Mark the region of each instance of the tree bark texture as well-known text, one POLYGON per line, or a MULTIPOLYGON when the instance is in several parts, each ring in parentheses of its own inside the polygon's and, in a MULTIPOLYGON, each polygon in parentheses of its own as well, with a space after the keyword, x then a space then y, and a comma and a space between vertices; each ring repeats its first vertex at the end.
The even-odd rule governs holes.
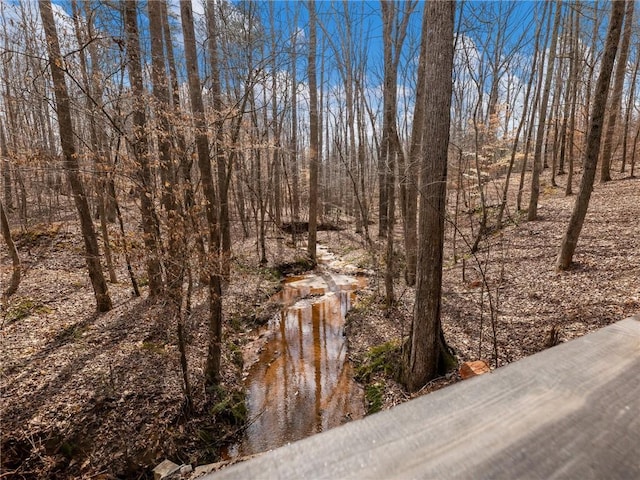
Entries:
POLYGON ((416 285, 416 297, 411 335, 410 354, 405 376, 407 387, 410 391, 416 391, 437 374, 441 355, 441 295, 448 150, 450 123, 450 113, 452 89, 453 43, 455 2, 430 2, 426 4, 427 13, 426 30, 422 34, 427 36, 426 65, 426 98, 424 139, 429 139, 429 147, 424 149, 420 173, 420 199, 419 240, 416 285))
POLYGON ((205 6, 208 34, 209 61, 211 68, 211 89, 212 101, 215 119, 214 121, 215 149, 217 169, 219 223, 221 247, 221 265, 224 276, 228 276, 230 267, 231 245, 228 196, 231 162, 228 164, 224 149, 224 122, 222 109, 223 105, 220 80, 220 71, 218 57, 218 37, 215 12, 216 2, 209 2, 205 6))
POLYGON ((209 256, 207 265, 209 290, 209 342, 205 374, 208 385, 217 385, 220 380, 220 373, 222 338, 222 295, 218 253, 220 242, 217 220, 216 196, 210 159, 206 124, 198 68, 192 6, 190 0, 180 0, 182 29, 184 38, 185 55, 192 112, 196 129, 196 144, 198 163, 205 202, 205 207, 209 230, 209 256))
POLYGON ((0 200, 0 229, 11 258, 13 269, 11 278, 9 285, 3 293, 2 292, 3 297, 8 297, 14 294, 17 290, 19 286, 21 278, 21 264, 19 255, 12 238, 4 206, 2 200, 0 200))
MULTIPOLYGON (((546 70, 546 74, 544 88, 540 105, 533 162, 531 185, 531 193, 527 216, 528 221, 532 221, 537 219, 537 214, 540 186, 540 176, 543 166, 542 154, 544 138, 546 115, 549 99, 556 55, 557 36, 560 23, 562 7, 562 0, 556 0, 556 10, 554 18, 553 30, 551 33, 551 42, 546 70)), ((541 75, 545 72, 541 71, 541 75)))
POLYGON ((619 50, 619 54, 615 69, 614 84, 612 92, 606 131, 602 151, 602 155, 600 175, 600 182, 603 183, 611 180, 611 164, 613 149, 615 130, 621 110, 623 88, 625 80, 630 41, 632 30, 632 23, 635 0, 627 0, 624 22, 624 29, 619 50))
POLYGON ((597 81, 589 129, 581 182, 567 230, 563 238, 556 264, 558 269, 565 270, 570 266, 585 219, 594 183, 601 140, 604 120, 612 72, 618 48, 625 8, 625 3, 621 1, 613 1, 611 9, 610 22, 601 63, 601 69, 597 81))
POLYGON ((161 177, 163 181, 162 190, 162 203, 165 210, 168 240, 167 244, 166 271, 166 291, 168 298, 168 317, 176 324, 183 380, 183 388, 188 405, 191 406, 191 391, 188 370, 182 312, 184 273, 186 269, 185 252, 185 241, 187 234, 184 221, 184 216, 176 194, 178 186, 176 163, 173 158, 171 141, 169 81, 164 50, 164 44, 171 42, 171 37, 164 38, 162 19, 162 5, 160 1, 152 1, 147 4, 151 41, 152 79, 155 113, 158 120, 158 137, 161 177))
POLYGON ((87 267, 94 292, 98 311, 103 312, 111 310, 112 304, 103 272, 101 263, 97 237, 91 217, 91 213, 80 174, 78 160, 74 143, 73 128, 69 97, 65 81, 64 61, 60 53, 60 48, 50 0, 39 0, 39 8, 45 33, 52 77, 54 86, 55 100, 61 144, 64 159, 63 164, 73 195, 75 206, 78 213, 84 242, 87 267))
POLYGON ((316 262, 317 225, 318 205, 318 181, 319 133, 316 64, 317 32, 316 23, 315 0, 309 0, 308 4, 309 14, 309 28, 310 32, 309 37, 308 66, 309 94, 310 137, 309 160, 309 216, 308 239, 308 254, 312 261, 316 262))
MULTIPOLYGON (((415 102, 408 162, 405 174, 406 184, 406 202, 404 224, 404 241, 406 256, 405 282, 410 286, 415 285, 416 277, 417 251, 417 212, 418 190, 418 167, 423 150, 423 142, 425 115, 426 77, 426 60, 427 38, 424 34, 421 39, 415 102)), ((423 14, 422 27, 424 33, 427 29, 427 8, 425 3, 423 14)))
POLYGON ((147 125, 144 101, 145 95, 140 54, 140 46, 137 15, 137 0, 125 0, 124 5, 124 23, 126 36, 127 65, 134 105, 132 114, 133 126, 132 137, 130 141, 138 166, 138 189, 140 201, 144 242, 147 253, 146 265, 150 297, 161 295, 163 288, 162 269, 160 255, 160 234, 158 222, 153 202, 153 185, 152 174, 149 159, 149 148, 147 134, 147 125))

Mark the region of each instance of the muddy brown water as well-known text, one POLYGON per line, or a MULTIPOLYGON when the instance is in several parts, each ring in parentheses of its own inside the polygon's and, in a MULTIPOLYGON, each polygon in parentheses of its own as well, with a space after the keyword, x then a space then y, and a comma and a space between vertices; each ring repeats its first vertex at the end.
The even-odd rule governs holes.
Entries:
POLYGON ((261 334, 265 342, 256 353, 245 381, 249 424, 240 443, 229 449, 228 456, 232 458, 263 452, 329 429, 364 415, 363 389, 353 380, 352 366, 347 357, 347 346, 344 331, 345 315, 351 307, 356 291, 366 285, 366 278, 362 275, 345 275, 334 272, 345 267, 322 246, 318 251, 319 268, 313 273, 284 279, 282 291, 274 299, 284 304, 280 314, 272 319, 261 334))

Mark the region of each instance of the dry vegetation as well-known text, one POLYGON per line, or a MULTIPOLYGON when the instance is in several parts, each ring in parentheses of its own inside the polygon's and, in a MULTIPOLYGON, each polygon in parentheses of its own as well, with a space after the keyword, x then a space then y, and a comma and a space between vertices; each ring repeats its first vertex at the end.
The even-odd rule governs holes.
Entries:
MULTIPOLYGON (((460 361, 484 360, 495 368, 548 348, 558 342, 565 342, 640 311, 640 240, 637 220, 640 216, 640 179, 619 178, 615 181, 595 187, 572 269, 566 272, 556 271, 555 260, 576 197, 564 197, 564 189, 543 185, 538 221, 528 222, 514 211, 507 228, 489 235, 476 255, 457 253, 462 257, 455 263, 450 249, 446 252, 443 285, 443 326, 446 338, 460 361)), ((401 340, 410 330, 414 290, 397 283, 398 305, 390 311, 384 310, 382 279, 375 276, 370 281, 370 290, 361 296, 359 306, 349 315, 348 326, 351 356, 359 364, 371 362, 371 354, 381 354, 393 363, 398 359, 401 340)), ((381 368, 367 378, 368 384, 376 386, 382 395, 381 408, 387 408, 410 398, 394 379, 398 372, 396 368, 384 368, 385 362, 379 361, 381 368)), ((424 394, 459 380, 457 373, 453 372, 428 384, 418 395, 424 394)), ((453 226, 449 227, 447 246, 451 246, 453 226)), ((462 234, 470 232, 462 228, 462 234)))
MULTIPOLYGON (((255 327, 277 308, 267 300, 279 285, 275 265, 293 261, 299 253, 284 241, 269 240, 270 268, 259 268, 254 239, 234 243, 233 277, 225 292, 224 383, 218 392, 205 392, 202 378, 206 354, 205 295, 195 289, 193 316, 188 320, 189 363, 195 395, 194 413, 185 413, 174 327, 163 317, 164 305, 133 297, 124 269, 119 271, 120 283, 110 286, 116 309, 98 316, 82 256, 82 244, 73 215, 13 230, 25 271, 18 293, 3 302, 0 351, 2 400, 2 478, 144 477, 164 457, 187 463, 204 463, 219 460, 219 448, 242 428, 241 392, 242 349, 254 336, 255 327)), ((460 249, 457 263, 449 250, 446 255, 443 320, 446 337, 461 361, 483 358, 498 367, 549 347, 556 341, 566 341, 637 312, 640 308, 640 239, 637 220, 640 216, 640 179, 620 179, 596 187, 572 271, 558 273, 553 262, 573 204, 573 197, 565 198, 560 188, 544 187, 539 222, 520 222, 514 212, 506 229, 490 234, 475 257, 460 249)), ((399 270, 396 287, 399 302, 391 311, 384 308, 381 254, 377 248, 364 248, 359 237, 348 230, 321 232, 318 239, 349 263, 375 271, 347 321, 351 355, 358 367, 374 366, 360 371, 373 410, 388 407, 409 398, 393 379, 402 337, 408 334, 413 292, 405 287, 399 270)), ((3 244, 0 278, 4 286, 12 270, 3 244)), ((428 385, 421 394, 458 380, 454 372, 428 385)))

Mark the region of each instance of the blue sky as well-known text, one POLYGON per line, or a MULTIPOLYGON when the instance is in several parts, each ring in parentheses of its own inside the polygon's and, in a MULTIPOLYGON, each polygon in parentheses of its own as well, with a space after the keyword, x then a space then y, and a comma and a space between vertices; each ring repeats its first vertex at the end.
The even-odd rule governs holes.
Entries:
MULTIPOLYGON (((343 88, 339 65, 347 57, 343 47, 349 29, 360 61, 364 62, 365 86, 369 100, 375 110, 380 108, 382 76, 382 22, 379 1, 317 1, 316 6, 320 27, 318 31, 318 47, 324 58, 324 88, 338 99, 343 88)), ((495 2, 482 1, 458 2, 457 28, 472 57, 477 56, 478 65, 486 66, 494 55, 494 39, 502 21, 507 23, 503 56, 515 59, 510 65, 509 88, 517 89, 524 80, 531 60, 536 17, 544 4, 540 1, 495 2)), ((263 54, 268 58, 271 53, 271 8, 273 12, 273 30, 276 36, 277 68, 284 75, 291 69, 290 58, 291 39, 296 35, 299 55, 297 63, 298 79, 301 84, 301 99, 305 99, 306 55, 305 41, 308 30, 307 1, 276 1, 272 2, 256 2, 252 4, 267 33, 265 50, 252 52, 255 66, 263 54)), ((413 92, 417 64, 423 2, 418 2, 411 16, 406 40, 404 45, 399 75, 399 122, 409 121, 403 112, 412 110, 413 92)), ((99 27, 106 36, 122 37, 121 25, 116 11, 102 6, 100 10, 99 27)), ((0 0, 6 18, 16 18, 16 7, 20 4, 29 10, 35 23, 39 22, 36 0, 0 0)), ((170 0, 174 26, 173 30, 177 56, 180 61, 181 41, 178 0, 170 0)), ((72 24, 69 18, 60 17, 58 25, 62 37, 68 39, 68 49, 74 49, 72 24)), ((139 3, 141 31, 143 43, 148 52, 148 34, 146 30, 146 0, 139 3)), ((469 68, 458 73, 458 81, 472 82, 482 71, 469 68)), ((238 49, 229 60, 239 67, 247 60, 238 49)), ((70 0, 53 0, 60 11, 71 12, 70 0)), ((202 0, 192 0, 197 19, 203 13, 202 0)), ((239 1, 231 1, 232 8, 240 12, 250 3, 239 1)), ((471 91, 464 96, 468 103, 477 100, 477 93, 471 91)), ((111 47, 116 59, 121 53, 114 42, 111 47)), ((513 97, 512 111, 518 113, 518 99, 513 97)), ((271 70, 271 61, 266 61, 263 68, 271 70)), ((198 36, 203 42, 206 34, 202 30, 198 36)), ((203 62, 203 78, 206 78, 206 62, 203 62)), ((485 72, 488 85, 492 72, 485 72)), ((18 44, 14 47, 19 51, 22 46, 18 44)))

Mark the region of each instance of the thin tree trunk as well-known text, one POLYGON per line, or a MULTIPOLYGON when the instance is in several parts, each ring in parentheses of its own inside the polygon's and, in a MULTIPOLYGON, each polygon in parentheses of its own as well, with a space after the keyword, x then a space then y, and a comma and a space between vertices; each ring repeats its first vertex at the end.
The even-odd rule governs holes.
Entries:
MULTIPOLYGON (((517 211, 522 211, 522 198, 524 191, 524 187, 525 177, 531 143, 533 138, 534 124, 538 109, 544 78, 542 69, 540 69, 536 83, 536 87, 534 91, 534 99, 527 128, 524 152, 524 156, 520 173, 519 185, 516 202, 516 207, 517 211)), ((546 57, 546 47, 549 36, 547 32, 545 39, 539 50, 541 56, 539 64, 544 65, 546 57)), ((546 3, 540 22, 544 22, 547 9, 546 3)), ((551 20, 550 11, 547 20, 547 30, 549 29, 551 20)))
POLYGON ((218 384, 221 378, 220 374, 222 343, 222 301, 221 278, 218 258, 220 239, 217 222, 218 214, 216 207, 216 197, 210 159, 206 124, 199 77, 191 0, 180 0, 182 30, 184 38, 185 56, 192 112, 195 118, 197 155, 205 203, 205 207, 209 230, 209 255, 207 269, 209 273, 209 340, 205 376, 207 384, 211 386, 218 384))
POLYGON ((480 103, 478 101, 473 115, 474 137, 474 161, 478 193, 480 199, 481 215, 480 224, 473 244, 470 250, 472 253, 476 253, 479 247, 479 244, 487 229, 487 216, 486 199, 479 159, 480 146, 479 133, 478 118, 480 103))
POLYGON ((207 20, 209 56, 212 82, 211 91, 214 114, 214 139, 217 166, 219 226, 221 242, 221 263, 222 273, 225 277, 229 277, 230 269, 231 245, 228 196, 231 162, 227 166, 227 160, 224 150, 223 111, 218 54, 218 39, 215 12, 216 2, 208 2, 205 6, 207 20))
MULTIPOLYGON (((281 216, 282 210, 281 173, 281 145, 282 123, 277 120, 278 116, 278 95, 276 94, 278 85, 276 72, 278 71, 276 48, 276 35, 271 35, 271 42, 272 72, 272 82, 271 86, 272 92, 272 116, 274 124, 274 146, 272 158, 273 167, 273 204, 272 208, 274 221, 277 229, 282 226, 282 220, 281 216)), ((275 32, 275 6, 274 2, 269 2, 269 8, 270 26, 275 32)))
POLYGON ((137 0, 125 0, 124 5, 124 19, 129 77, 134 102, 133 109, 133 126, 132 139, 128 142, 131 146, 138 164, 138 191, 140 200, 144 243, 147 252, 146 267, 149 285, 149 297, 159 296, 163 290, 162 267, 160 257, 160 232, 153 202, 153 181, 149 158, 149 148, 146 129, 147 123, 145 109, 145 91, 143 83, 137 15, 137 0))
MULTIPOLYGON (((427 95, 426 88, 426 60, 427 36, 423 35, 421 39, 416 90, 416 98, 413 115, 412 128, 407 169, 405 173, 406 181, 406 202, 404 224, 404 240, 406 260, 405 280, 408 286, 415 286, 416 276, 417 252, 417 213, 419 166, 421 157, 423 153, 423 137, 425 125, 425 99, 427 95)), ((426 2, 423 10, 422 27, 424 33, 427 29, 427 7, 426 2)))
MULTIPOLYGON (((560 136, 559 114, 560 104, 560 99, 562 95, 562 86, 561 82, 556 82, 554 90, 551 112, 551 116, 548 123, 547 139, 552 139, 551 153, 552 157, 551 170, 551 184, 553 187, 557 187, 556 176, 556 169, 558 161, 559 148, 558 148, 560 136), (550 134, 552 130, 554 134, 550 134)), ((560 59, 556 68, 556 78, 561 78, 562 72, 560 59)), ((545 151, 545 159, 549 153, 545 151)), ((561 50, 561 56, 565 53, 561 50)))
POLYGON ((46 38, 51 71, 53 80, 60 138, 64 159, 63 165, 73 193, 74 201, 79 216, 85 248, 85 257, 99 312, 105 312, 111 310, 112 304, 100 261, 100 256, 97 238, 91 218, 91 214, 81 178, 79 172, 79 165, 73 138, 73 130, 69 96, 67 90, 63 68, 64 60, 60 53, 60 48, 50 0, 39 0, 39 7, 46 38))
POLYGON ((620 173, 625 173, 626 169, 628 148, 628 138, 632 112, 633 112, 636 98, 635 92, 640 65, 640 55, 637 55, 634 67, 631 86, 629 91, 626 109, 624 126, 622 152, 622 159, 620 173))
POLYGON ((566 155, 568 139, 567 130, 571 113, 571 98, 573 98, 573 91, 577 86, 572 81, 577 67, 577 63, 574 56, 571 52, 573 45, 573 30, 574 18, 576 14, 574 9, 571 8, 564 27, 566 33, 564 36, 565 40, 563 46, 563 55, 569 59, 569 82, 566 90, 563 110, 562 121, 559 134, 561 145, 559 154, 557 171, 554 170, 554 180, 556 175, 560 176, 565 174, 566 155))
POLYGON ((634 138, 631 156, 630 171, 630 178, 634 178, 635 174, 634 171, 635 169, 636 159, 635 155, 637 150, 638 140, 640 137, 640 123, 638 123, 638 124, 634 138))
POLYGON ((544 138, 546 117, 556 54, 557 39, 561 16, 562 8, 562 0, 556 0, 556 10, 554 19, 553 30, 551 34, 551 44, 549 50, 549 55, 547 61, 545 82, 542 97, 538 119, 538 125, 536 137, 531 185, 531 193, 527 216, 528 221, 532 221, 537 219, 537 213, 540 188, 540 176, 542 169, 542 150, 544 138))
POLYGON ((21 278, 21 264, 19 255, 12 238, 7 217, 2 200, 0 200, 0 229, 11 258, 13 267, 11 279, 8 286, 2 295, 6 298, 14 294, 17 290, 19 286, 21 278))
POLYGON ((0 125, 0 152, 1 160, 0 167, 2 168, 3 194, 4 203, 9 211, 13 210, 13 204, 10 161, 9 160, 9 154, 7 141, 5 133, 4 125, 0 125))
POLYGON ((523 104, 523 109, 519 123, 515 134, 511 152, 509 164, 505 178, 505 182, 499 207, 496 222, 497 228, 502 228, 502 222, 507 202, 511 174, 515 163, 515 159, 518 149, 521 132, 527 119, 530 97, 536 73, 538 56, 540 45, 540 36, 547 6, 545 2, 541 20, 537 25, 535 34, 533 58, 529 78, 526 89, 523 104))
MULTIPOLYGON (((597 55, 600 50, 598 43, 599 39, 599 33, 602 22, 602 18, 606 16, 601 14, 603 11, 600 7, 599 0, 595 0, 592 7, 592 12, 593 18, 592 23, 593 25, 591 35, 592 43, 588 49, 589 53, 587 60, 585 60, 589 67, 589 73, 586 81, 585 90, 586 91, 583 110, 584 110, 584 119, 585 129, 588 129, 589 119, 590 114, 593 90, 592 86, 597 64, 597 55)), ((588 134, 584 134, 583 151, 587 150, 587 145, 589 138, 588 134)))
MULTIPOLYGON (((184 214, 189 223, 191 228, 194 233, 194 242, 201 259, 204 259, 205 253, 204 240, 200 228, 200 223, 195 210, 195 195, 193 183, 191 176, 192 172, 193 161, 190 154, 187 150, 184 132, 179 126, 174 126, 175 147, 179 162, 177 175, 180 181, 183 185, 183 194, 184 214)), ((165 44, 167 61, 169 68, 171 95, 171 103, 173 111, 179 111, 181 107, 178 78, 173 50, 173 43, 167 40, 165 44)), ((161 3, 163 30, 164 38, 168 39, 172 38, 168 20, 168 12, 166 0, 162 0, 161 3)))
MULTIPOLYGON (((88 114, 89 129, 91 142, 92 152, 98 176, 95 186, 96 190, 98 213, 100 221, 100 228, 103 242, 106 264, 109 275, 110 282, 114 284, 118 282, 112 257, 107 220, 107 185, 106 166, 102 154, 98 130, 95 119, 97 115, 96 102, 94 92, 94 85, 89 80, 86 58, 84 49, 80 49, 79 54, 82 77, 87 94, 86 103, 86 107, 88 114)), ((79 23, 79 17, 80 15, 76 0, 72 0, 71 4, 73 15, 75 32, 79 45, 84 45, 85 41, 82 34, 79 23)))
POLYGON ((318 188, 319 136, 317 86, 316 69, 316 47, 317 42, 316 23, 315 0, 309 0, 308 4, 309 14, 309 33, 308 70, 310 115, 310 137, 309 160, 309 217, 308 240, 308 248, 307 252, 311 260, 315 263, 316 259, 317 227, 318 203, 318 188))
POLYGON ((615 70, 613 90, 611 96, 611 104, 609 108, 607 127, 603 144, 600 178, 600 182, 603 183, 611 180, 611 162, 615 130, 621 109, 622 97, 626 73, 627 61, 632 30, 632 23, 635 0, 627 0, 624 23, 624 30, 622 37, 618 58, 615 70))
POLYGON ((411 2, 399 3, 381 0, 381 8, 383 23, 384 86, 383 95, 383 124, 381 148, 382 167, 385 184, 379 187, 387 192, 381 197, 379 226, 380 225, 379 237, 387 236, 385 281, 386 293, 386 302, 389 307, 394 303, 393 285, 394 265, 393 234, 394 235, 395 218, 390 217, 395 214, 395 197, 396 167, 398 156, 402 155, 401 146, 398 138, 397 121, 397 88, 398 66, 402 47, 406 35, 408 19, 415 4, 411 2), (401 5, 405 8, 401 16, 399 9, 401 5))
POLYGON ((618 49, 625 9, 625 2, 612 2, 610 21, 600 72, 597 83, 589 129, 587 147, 585 154, 584 169, 579 190, 569 224, 562 241, 556 264, 558 269, 564 270, 570 267, 586 215, 595 177, 604 119, 613 67, 618 49))
POLYGON ((166 61, 164 54, 164 44, 172 41, 170 37, 164 38, 162 19, 162 4, 152 0, 148 5, 149 30, 151 39, 152 80, 155 111, 158 121, 157 125, 161 175, 163 179, 162 192, 162 204, 166 212, 166 220, 168 237, 166 267, 166 290, 168 298, 168 317, 175 322, 183 381, 183 387, 188 410, 193 402, 189 377, 182 307, 184 275, 186 265, 185 258, 186 251, 185 238, 187 234, 179 202, 176 195, 178 184, 175 164, 171 151, 170 100, 166 61))
MULTIPOLYGON (((300 217, 299 171, 298 146, 298 122, 297 118, 298 106, 298 97, 297 92, 298 88, 297 71, 297 32, 293 32, 291 44, 291 79, 292 83, 291 88, 292 107, 291 118, 290 160, 290 165, 291 173, 290 177, 291 193, 291 207, 292 239, 295 246, 297 235, 296 226, 300 217)), ((294 18, 294 25, 296 24, 298 16, 298 11, 296 7, 294 18)))
POLYGON ((569 82, 571 86, 571 97, 570 101, 571 105, 568 137, 567 142, 569 145, 569 162, 568 173, 566 181, 565 194, 567 196, 572 194, 572 188, 575 158, 575 139, 576 117, 578 90, 577 78, 581 69, 581 62, 584 60, 580 57, 579 50, 579 46, 581 3, 577 2, 574 7, 573 31, 572 56, 571 60, 573 68, 571 72, 569 82))

